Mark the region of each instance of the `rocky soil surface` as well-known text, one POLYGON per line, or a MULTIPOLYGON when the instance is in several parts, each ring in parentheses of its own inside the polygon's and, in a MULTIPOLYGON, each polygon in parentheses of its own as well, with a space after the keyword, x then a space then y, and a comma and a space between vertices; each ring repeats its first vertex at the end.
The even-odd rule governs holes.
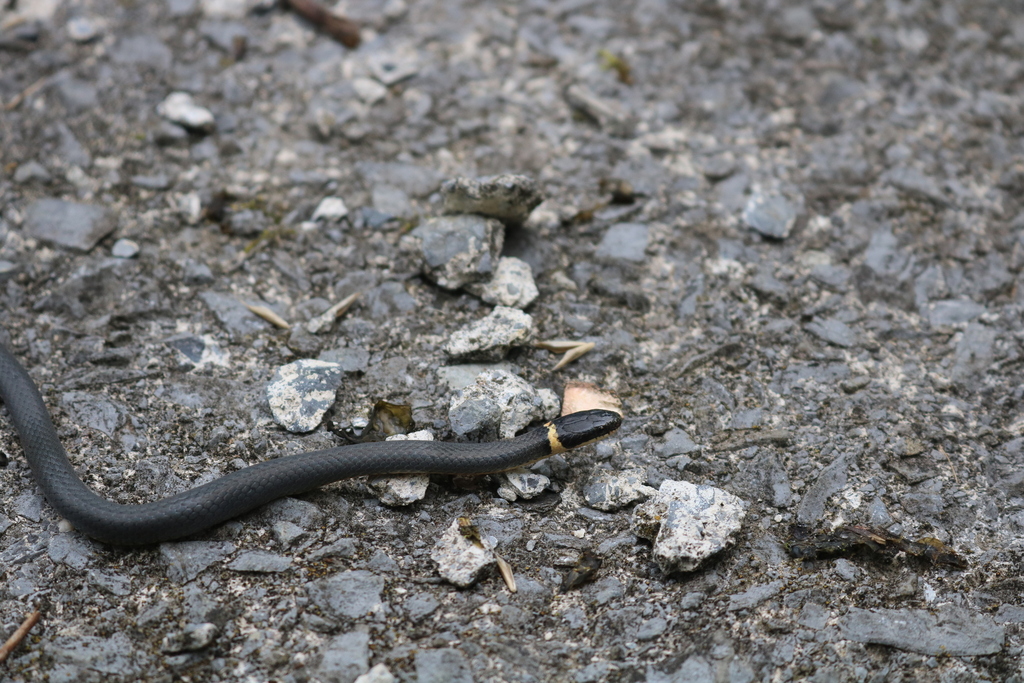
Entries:
POLYGON ((378 399, 411 406, 416 427, 438 439, 489 440, 551 415, 567 382, 588 381, 620 397, 626 420, 611 440, 547 460, 511 477, 434 477, 414 487, 351 480, 274 504, 187 540, 128 550, 101 545, 66 527, 39 494, 10 424, 0 411, 0 641, 36 609, 43 617, 0 668, 0 681, 481 682, 1023 681, 1024 293, 1024 20, 1012 3, 899 0, 780 2, 351 0, 338 7, 362 25, 363 45, 351 51, 271 0, 14 0, 0 8, 0 335, 38 382, 78 472, 103 495, 125 504, 166 496, 260 461, 342 443, 330 428, 360 424, 378 399), (507 562, 518 587, 514 594, 493 568, 461 582, 443 554, 469 539, 507 562), (670 520, 694 535, 723 533, 696 561, 661 536, 670 520), (525 185, 484 202, 468 180, 442 191, 443 182, 515 173, 525 185), (792 558, 793 525, 838 533, 824 553, 792 558), (558 356, 531 343, 546 340, 593 342, 590 352, 553 372, 558 356), (277 413, 305 382, 313 402, 288 418, 277 413), (704 500, 708 519, 679 512, 670 495, 704 500), (473 381, 481 371, 510 394, 487 393, 473 381), (357 302, 337 318, 331 307, 358 292, 357 302))

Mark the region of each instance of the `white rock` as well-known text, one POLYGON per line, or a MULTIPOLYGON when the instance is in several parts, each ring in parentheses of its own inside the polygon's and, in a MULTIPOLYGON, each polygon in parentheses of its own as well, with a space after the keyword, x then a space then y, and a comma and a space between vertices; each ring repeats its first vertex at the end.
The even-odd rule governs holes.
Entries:
POLYGON ((397 683, 398 679, 392 674, 386 665, 382 664, 377 664, 367 672, 359 676, 355 679, 354 683, 397 683))
POLYGON ((632 523, 634 534, 654 542, 653 557, 662 570, 668 573, 678 571, 694 571, 704 560, 734 543, 733 534, 739 530, 746 513, 746 502, 719 488, 682 481, 664 480, 653 500, 637 506, 633 512, 632 523))
POLYGON ((201 199, 198 193, 194 192, 190 192, 179 196, 177 200, 177 205, 178 211, 187 222, 192 225, 197 224, 202 217, 202 208, 201 199))
POLYGON ((441 577, 453 584, 462 587, 467 587, 479 579, 486 570, 496 563, 493 547, 487 538, 467 538, 459 519, 455 519, 438 540, 431 552, 431 558, 438 566, 438 570, 441 577))
POLYGON ((635 468, 617 472, 600 470, 593 475, 583 489, 584 497, 589 506, 602 511, 614 511, 640 500, 649 498, 657 493, 652 487, 646 485, 647 474, 645 469, 635 468))
POLYGON ((312 220, 316 221, 321 219, 332 222, 339 221, 349 214, 347 207, 342 199, 338 197, 325 197, 318 205, 312 216, 312 220))
POLYGON ((204 15, 211 18, 234 19, 238 19, 244 17, 256 3, 254 0, 201 0, 201 7, 204 15))
POLYGON ((475 383, 455 392, 449 404, 449 418, 453 431, 460 436, 481 435, 487 438, 511 438, 533 421, 549 417, 550 413, 544 411, 548 404, 533 386, 513 373, 502 369, 482 371, 477 377, 475 383))
POLYGON ((298 433, 311 431, 319 425, 325 413, 335 401, 337 389, 343 375, 341 364, 311 359, 303 359, 280 367, 267 387, 267 397, 275 421, 289 431, 298 433))
POLYGON ((534 332, 534 322, 531 316, 517 309, 503 306, 496 306, 488 316, 453 333, 444 349, 452 358, 498 361, 504 358, 511 347, 527 345, 531 340, 534 332))
POLYGON ((531 267, 526 262, 514 257, 500 257, 491 279, 482 283, 473 283, 465 285, 464 289, 488 303, 523 309, 530 305, 538 296, 538 290, 535 283, 531 267))
POLYGON ((62 4, 62 0, 31 0, 30 2, 8 3, 4 4, 4 26, 15 26, 30 21, 37 21, 45 23, 50 21, 58 8, 62 4), (10 11, 17 7, 18 12, 10 11))
POLYGON ((550 483, 550 478, 526 468, 517 468, 501 473, 502 481, 498 489, 498 495, 509 502, 513 502, 519 498, 528 499, 534 498, 544 492, 550 483))
POLYGON ((185 652, 193 652, 201 650, 209 646, 215 639, 219 631, 218 627, 214 623, 205 622, 187 626, 182 631, 166 636, 162 642, 161 651, 167 654, 177 654, 185 652))
POLYGON ((360 99, 366 104, 371 105, 383 100, 386 96, 388 91, 386 87, 379 82, 375 80, 367 78, 355 78, 352 82, 353 88, 360 99))
POLYGON ((111 252, 112 256, 123 259, 128 259, 133 258, 139 253, 140 249, 139 245, 135 241, 125 238, 121 238, 114 243, 111 252))
POLYGON ((417 74, 423 61, 423 56, 410 49, 398 52, 384 51, 373 52, 368 59, 368 66, 375 78, 386 86, 390 86, 417 74))
POLYGON ((87 43, 95 39, 101 33, 101 26, 94 20, 87 17, 80 16, 71 18, 67 23, 66 28, 69 38, 75 42, 80 43, 87 43))
POLYGON ((210 110, 195 104, 191 95, 184 92, 170 93, 166 99, 157 106, 157 113, 161 116, 188 129, 205 132, 209 132, 213 130, 215 123, 214 117, 210 110))

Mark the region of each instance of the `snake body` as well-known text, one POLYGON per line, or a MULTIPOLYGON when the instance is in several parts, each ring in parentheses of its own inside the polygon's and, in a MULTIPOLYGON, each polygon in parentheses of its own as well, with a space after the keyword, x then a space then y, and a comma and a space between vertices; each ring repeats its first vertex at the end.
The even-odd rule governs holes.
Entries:
POLYGON ((464 443, 405 441, 362 443, 284 457, 237 470, 204 485, 156 501, 140 504, 119 504, 99 496, 80 479, 61 444, 43 399, 33 381, 11 352, 0 343, 0 399, 6 407, 35 478, 49 504, 77 530, 100 541, 115 545, 144 545, 189 536, 281 497, 301 493, 339 480, 357 476, 408 473, 429 473, 459 475, 505 471, 602 438, 620 427, 621 416, 612 411, 590 410, 559 417, 539 428, 512 439, 487 443, 464 443))

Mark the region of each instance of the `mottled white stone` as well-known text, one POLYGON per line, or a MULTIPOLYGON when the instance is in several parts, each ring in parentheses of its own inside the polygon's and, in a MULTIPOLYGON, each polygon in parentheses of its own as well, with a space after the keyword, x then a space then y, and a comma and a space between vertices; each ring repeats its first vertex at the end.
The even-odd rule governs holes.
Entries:
POLYGON ((431 559, 437 564, 440 576, 449 582, 460 587, 468 587, 481 577, 496 561, 491 542, 487 538, 473 539, 464 534, 459 519, 455 519, 438 540, 431 552, 431 559))
POLYGON ((653 541, 653 558, 664 572, 693 571, 705 560, 733 543, 733 536, 740 528, 746 513, 746 502, 719 488, 682 481, 667 480, 662 483, 656 496, 651 500, 636 507, 632 519, 633 530, 638 536, 653 541))

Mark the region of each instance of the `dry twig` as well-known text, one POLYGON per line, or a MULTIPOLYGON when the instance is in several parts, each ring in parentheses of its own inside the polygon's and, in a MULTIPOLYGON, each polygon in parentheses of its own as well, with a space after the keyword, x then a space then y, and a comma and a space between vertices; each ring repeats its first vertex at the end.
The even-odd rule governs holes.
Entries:
POLYGON ((535 347, 547 350, 555 353, 559 353, 563 354, 562 359, 553 367, 552 372, 559 370, 576 360, 595 348, 595 343, 591 342, 585 342, 558 340, 546 341, 534 343, 535 347))
POLYGON ((13 98, 4 106, 4 110, 11 111, 15 109, 26 99, 30 97, 45 87, 50 84, 50 76, 44 76, 33 83, 20 93, 13 98))
POLYGON ((10 654, 20 643, 25 637, 29 631, 41 618, 41 612, 36 610, 28 616, 14 633, 0 648, 0 663, 4 662, 10 654))
POLYGON ((253 305, 245 303, 246 308, 251 312, 278 327, 282 329, 290 329, 290 324, 269 308, 261 305, 253 305))
POLYGON ((291 7, 294 12, 324 31, 350 49, 354 49, 358 47, 361 41, 358 25, 349 19, 335 14, 314 0, 286 0, 286 4, 291 7))
POLYGON ((505 583, 508 589, 512 593, 517 593, 517 588, 516 583, 512 569, 508 562, 499 556, 495 555, 499 572, 505 583))

